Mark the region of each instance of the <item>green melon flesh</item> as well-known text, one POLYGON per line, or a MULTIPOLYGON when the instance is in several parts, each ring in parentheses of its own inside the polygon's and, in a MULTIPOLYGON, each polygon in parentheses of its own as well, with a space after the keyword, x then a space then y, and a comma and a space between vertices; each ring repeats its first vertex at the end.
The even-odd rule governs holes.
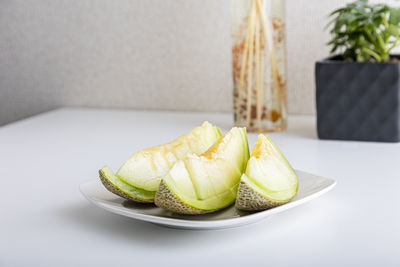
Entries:
POLYGON ((236 197, 237 190, 241 176, 245 170, 249 156, 249 152, 245 128, 233 128, 206 152, 199 156, 192 154, 187 156, 184 160, 178 161, 163 179, 156 194, 155 203, 158 206, 177 213, 188 214, 201 214, 210 212, 221 209, 233 203, 236 197))
POLYGON ((105 187, 111 192, 129 200, 147 203, 147 202, 152 203, 154 199, 156 191, 148 191, 137 188, 128 184, 124 182, 116 176, 108 166, 106 166, 99 170, 100 179, 105 187))
POLYGON ((296 195, 298 188, 298 180, 296 174, 286 159, 277 148, 269 137, 264 135, 259 135, 247 165, 246 172, 242 175, 238 191, 236 202, 236 208, 243 210, 262 210, 281 205, 288 202, 296 195))
MULTIPOLYGON (((108 184, 106 188, 115 193, 119 191, 123 192, 125 188, 129 191, 139 191, 143 193, 147 196, 142 199, 140 194, 127 199, 142 202, 148 202, 151 194, 151 201, 154 201, 154 196, 159 186, 162 177, 165 176, 175 163, 192 153, 196 154, 200 154, 206 151, 222 136, 219 128, 214 126, 208 122, 204 122, 201 126, 197 127, 187 134, 180 137, 169 143, 149 148, 139 151, 130 157, 121 167, 114 176, 110 169, 109 176, 114 178, 110 179, 103 179, 100 174, 100 178, 108 184), (108 181, 118 181, 113 183, 108 181)), ((130 196, 124 193, 123 197, 130 196)))

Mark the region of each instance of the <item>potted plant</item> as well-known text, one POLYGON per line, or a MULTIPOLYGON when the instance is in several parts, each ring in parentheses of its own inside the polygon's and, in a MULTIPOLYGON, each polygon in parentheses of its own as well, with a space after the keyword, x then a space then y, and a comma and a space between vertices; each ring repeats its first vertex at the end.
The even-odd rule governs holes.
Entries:
POLYGON ((324 139, 400 142, 400 69, 399 56, 390 54, 391 50, 400 44, 400 9, 390 7, 384 4, 369 4, 367 0, 359 0, 336 10, 330 14, 332 20, 327 27, 331 29, 332 38, 328 45, 332 46, 331 53, 339 53, 336 55, 316 63, 316 87, 317 121, 318 137, 324 139))

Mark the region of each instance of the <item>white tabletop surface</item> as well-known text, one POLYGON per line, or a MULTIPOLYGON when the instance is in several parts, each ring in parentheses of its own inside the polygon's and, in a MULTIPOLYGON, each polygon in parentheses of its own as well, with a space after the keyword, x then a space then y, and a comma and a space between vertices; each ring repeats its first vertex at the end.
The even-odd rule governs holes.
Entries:
MULTIPOLYGON (((179 266, 364 266, 400 266, 400 144, 355 142, 321 141, 316 138, 315 118, 304 116, 290 117, 288 131, 270 135, 295 168, 338 180, 337 186, 329 193, 308 203, 254 224, 239 228, 210 231, 197 231, 170 229, 112 214, 92 205, 80 194, 78 187, 80 183, 97 178, 97 170, 107 163, 115 170, 134 152, 140 149, 169 141, 207 120, 221 127, 225 133, 232 125, 232 114, 187 113, 74 109, 60 109, 5 126, 0 128, 0 171, 2 178, 0 189, 0 266, 179 266)), ((249 145, 253 146, 257 135, 249 134, 249 145)))

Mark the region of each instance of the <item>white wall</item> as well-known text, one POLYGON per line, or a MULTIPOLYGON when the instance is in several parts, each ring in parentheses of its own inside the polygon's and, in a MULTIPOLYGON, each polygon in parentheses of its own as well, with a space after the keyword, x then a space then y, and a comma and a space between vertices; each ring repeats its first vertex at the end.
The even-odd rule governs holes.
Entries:
MULTIPOLYGON (((0 0, 0 125, 21 118, 61 106, 76 106, 209 111, 230 111, 232 107, 231 90, 231 71, 229 19, 229 0, 38 0, 34 1, 12 0, 0 0)), ((327 14, 346 0, 287 0, 288 95, 290 112, 312 114, 314 110, 314 85, 313 70, 315 60, 325 57, 328 50, 324 45, 329 37, 323 30, 327 14)))

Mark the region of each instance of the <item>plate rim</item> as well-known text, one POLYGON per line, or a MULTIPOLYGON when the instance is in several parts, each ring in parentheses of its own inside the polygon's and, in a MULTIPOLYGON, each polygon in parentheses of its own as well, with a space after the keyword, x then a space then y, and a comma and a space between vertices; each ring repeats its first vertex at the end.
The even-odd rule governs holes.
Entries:
POLYGON ((184 228, 201 229, 209 229, 228 228, 256 222, 271 215, 290 209, 316 198, 330 191, 336 186, 337 182, 333 179, 298 170, 295 171, 319 177, 327 180, 330 184, 324 188, 310 195, 292 202, 289 202, 283 205, 270 209, 253 213, 246 216, 225 219, 221 219, 209 221, 205 220, 199 221, 176 218, 163 217, 155 215, 144 214, 126 210, 126 208, 114 207, 106 203, 99 199, 92 197, 85 193, 83 188, 89 184, 93 184, 98 182, 98 179, 94 179, 84 182, 79 185, 79 190, 81 193, 88 201, 96 206, 106 210, 112 213, 143 221, 172 227, 172 226, 184 228))

